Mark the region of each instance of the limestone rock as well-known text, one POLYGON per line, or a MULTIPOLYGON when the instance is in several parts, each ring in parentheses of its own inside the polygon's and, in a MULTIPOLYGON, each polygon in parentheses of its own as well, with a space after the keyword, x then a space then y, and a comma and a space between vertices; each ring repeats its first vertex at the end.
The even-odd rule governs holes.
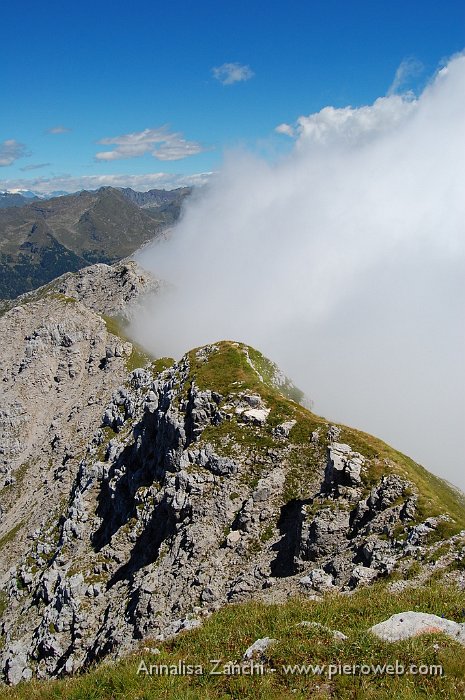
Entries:
POLYGON ((265 423, 269 414, 269 409, 262 408, 258 409, 249 409, 241 412, 241 416, 242 420, 247 423, 250 423, 261 426, 265 423))
POLYGON ((353 569, 351 577, 349 581, 349 586, 354 588, 361 584, 366 584, 370 583, 379 576, 379 572, 375 569, 360 565, 353 569))
POLYGON ((308 576, 306 576, 300 579, 300 584, 307 587, 308 586, 319 592, 327 591, 333 588, 333 577, 322 569, 315 568, 308 576))
POLYGON ((465 646, 465 623, 458 623, 432 614, 408 611, 409 612, 399 613, 392 616, 387 620, 371 627, 369 631, 380 639, 390 642, 398 641, 422 634, 443 633, 449 636, 461 644, 465 646))
POLYGON ((315 513, 308 516, 306 506, 304 506, 302 515, 303 521, 299 558, 303 560, 315 560, 321 555, 337 554, 339 551, 347 546, 345 540, 350 528, 350 513, 347 509, 332 508, 322 508, 315 513))
POLYGON ((276 437, 281 437, 288 438, 290 432, 296 423, 296 420, 290 420, 277 425, 273 432, 276 437))
POLYGON ((255 659, 263 657, 265 652, 269 647, 278 642, 278 640, 273 638, 265 637, 256 640, 244 653, 242 657, 244 661, 249 660, 255 659))
POLYGON ((150 293, 156 293, 160 288, 160 282, 156 280, 133 261, 123 261, 112 266, 101 263, 87 267, 75 273, 68 273, 56 280, 54 287, 57 292, 81 302, 88 308, 98 313, 108 316, 120 316, 128 318, 132 316, 135 302, 150 293))
POLYGON ((341 443, 332 442, 328 450, 328 463, 325 475, 325 483, 328 488, 340 485, 345 486, 358 486, 361 482, 361 477, 360 475, 365 459, 361 454, 352 450, 349 445, 341 443))

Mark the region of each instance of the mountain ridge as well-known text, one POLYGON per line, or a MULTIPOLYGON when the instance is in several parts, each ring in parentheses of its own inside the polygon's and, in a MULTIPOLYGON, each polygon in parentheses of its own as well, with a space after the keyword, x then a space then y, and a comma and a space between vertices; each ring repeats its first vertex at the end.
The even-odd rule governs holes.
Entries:
POLYGON ((158 198, 159 205, 141 209, 123 190, 107 187, 94 191, 82 191, 76 194, 57 197, 45 200, 33 200, 20 207, 5 208, 0 210, 0 299, 14 298, 48 282, 65 272, 77 270, 97 262, 112 263, 127 257, 145 243, 155 238, 176 221, 179 216, 183 200, 191 191, 185 188, 170 195, 151 190, 150 198, 158 198))
POLYGON ((32 199, 36 199, 36 197, 32 197, 26 196, 18 192, 12 192, 6 191, 4 192, 0 192, 0 209, 12 207, 19 207, 28 204, 32 199))
POLYGON ((315 415, 294 400, 297 390, 259 351, 235 341, 222 341, 189 351, 180 360, 151 358, 124 336, 120 319, 131 315, 146 292, 156 293, 157 283, 133 263, 114 266, 98 265, 60 279, 24 304, 11 308, 0 320, 1 365, 5 395, 0 422, 2 438, 0 548, 3 566, 1 580, 3 604, 1 664, 6 682, 77 673, 100 660, 118 657, 134 650, 141 639, 164 640, 202 624, 202 620, 226 605, 250 601, 281 604, 293 596, 308 598, 348 593, 401 577, 416 566, 419 580, 435 575, 465 585, 458 552, 464 544, 465 506, 464 497, 408 458, 373 437, 315 415), (428 568, 439 546, 446 553, 439 568, 428 568))

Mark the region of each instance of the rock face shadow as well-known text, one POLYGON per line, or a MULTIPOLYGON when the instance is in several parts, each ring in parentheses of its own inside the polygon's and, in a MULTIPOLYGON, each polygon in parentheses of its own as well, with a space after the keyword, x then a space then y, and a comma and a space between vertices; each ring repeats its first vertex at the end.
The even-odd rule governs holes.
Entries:
POLYGON ((111 467, 107 477, 103 483, 98 495, 96 513, 101 522, 100 527, 91 535, 91 541, 93 548, 97 552, 110 542, 114 534, 132 518, 136 516, 136 507, 134 495, 139 487, 150 485, 153 481, 153 476, 148 468, 142 464, 137 451, 133 445, 129 445, 121 452, 116 461, 111 467), (120 472, 125 472, 121 479, 117 477, 120 472))
POLYGON ((155 508, 151 519, 137 540, 130 553, 128 561, 117 570, 107 583, 107 590, 109 589, 119 581, 126 579, 143 567, 157 560, 162 543, 174 535, 176 531, 176 524, 178 520, 177 514, 167 500, 163 499, 155 508))
POLYGON ((296 569, 295 558, 299 550, 301 534, 302 522, 301 512, 304 505, 310 502, 309 500, 301 500, 293 499, 281 507, 280 517, 278 521, 278 528, 281 535, 280 540, 271 549, 277 553, 275 558, 270 565, 271 574, 273 577, 280 578, 291 576, 296 573, 296 569))

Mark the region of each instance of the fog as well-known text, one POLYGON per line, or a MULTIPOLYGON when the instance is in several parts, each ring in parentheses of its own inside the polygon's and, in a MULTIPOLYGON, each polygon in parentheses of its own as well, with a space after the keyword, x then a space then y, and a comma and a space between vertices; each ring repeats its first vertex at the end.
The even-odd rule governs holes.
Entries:
POLYGON ((433 78, 420 96, 389 94, 362 108, 329 108, 278 127, 279 137, 295 139, 291 153, 272 164, 243 151, 226 154, 223 168, 213 182, 188 201, 183 218, 166 241, 146 247, 138 257, 142 265, 172 285, 143 310, 134 322, 133 333, 157 355, 180 356, 190 348, 221 339, 235 339, 252 345, 277 362, 314 403, 315 412, 379 436, 456 485, 465 490, 464 439, 465 395, 465 56, 452 58, 433 78))

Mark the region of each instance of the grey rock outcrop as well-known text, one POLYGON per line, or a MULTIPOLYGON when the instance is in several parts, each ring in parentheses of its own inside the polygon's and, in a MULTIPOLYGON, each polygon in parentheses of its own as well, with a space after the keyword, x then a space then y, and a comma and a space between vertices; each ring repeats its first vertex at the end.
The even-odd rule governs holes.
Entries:
POLYGON ((83 269, 75 273, 68 273, 54 282, 53 287, 55 291, 80 302, 93 311, 108 316, 119 316, 129 320, 133 314, 136 302, 150 294, 156 294, 160 288, 161 283, 148 273, 137 265, 134 261, 128 260, 111 266, 101 263, 83 269))
POLYGON ((365 460, 363 456, 357 452, 352 451, 350 446, 342 443, 332 442, 329 447, 328 463, 325 475, 325 485, 333 487, 336 486, 358 486, 361 482, 361 478, 360 474, 365 460))

